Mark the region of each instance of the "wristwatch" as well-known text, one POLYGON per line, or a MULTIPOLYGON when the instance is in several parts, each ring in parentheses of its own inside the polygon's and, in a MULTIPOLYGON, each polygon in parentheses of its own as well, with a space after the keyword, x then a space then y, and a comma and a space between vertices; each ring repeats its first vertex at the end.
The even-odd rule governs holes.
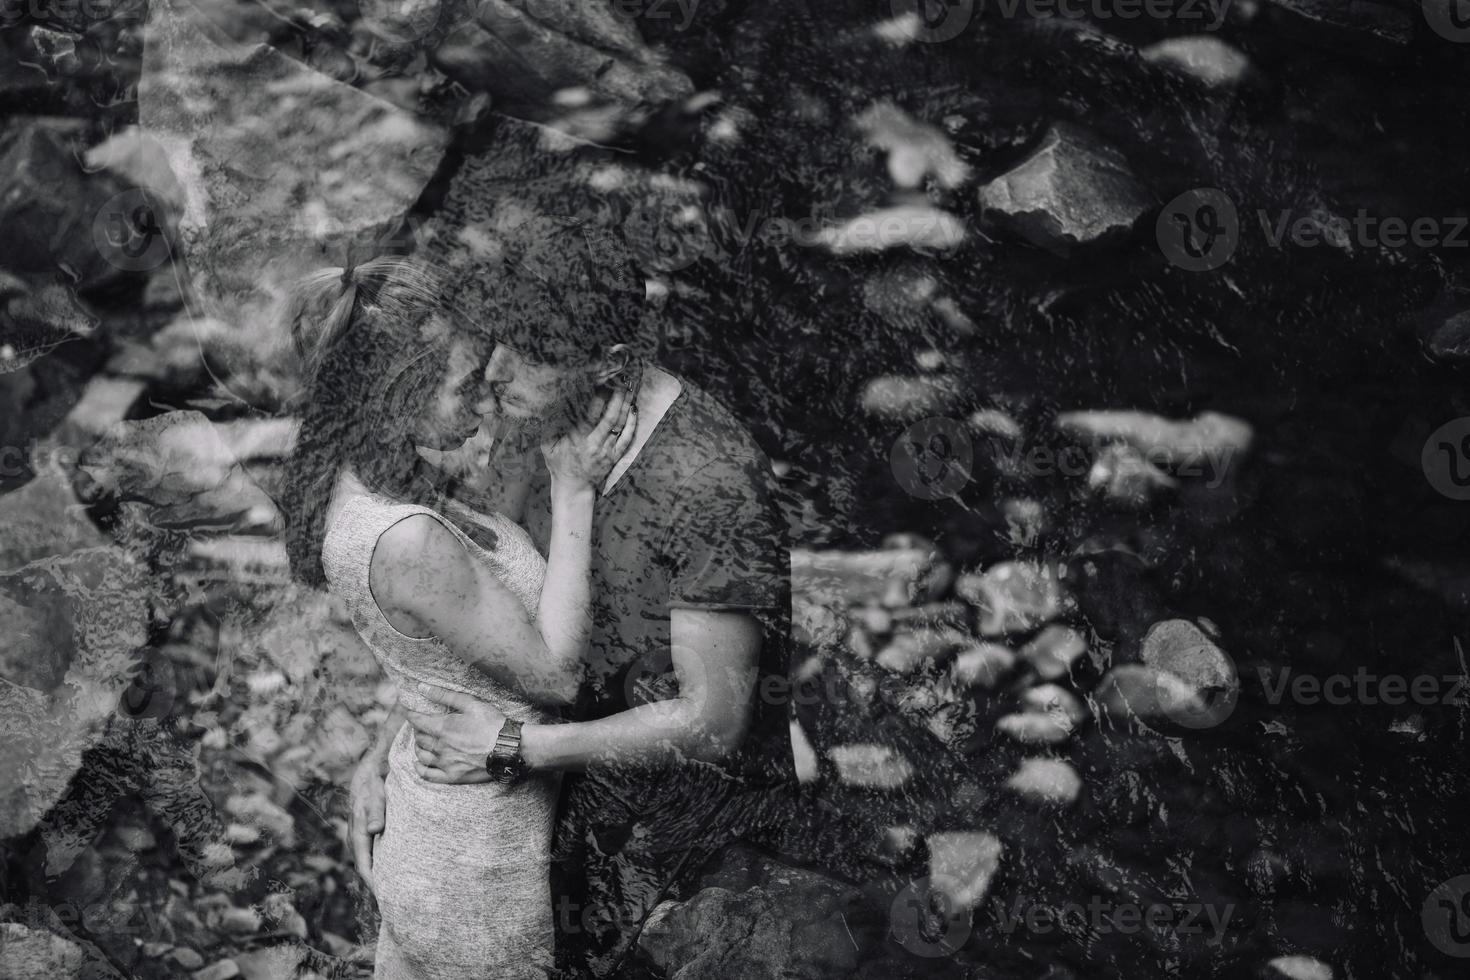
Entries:
POLYGON ((486 760, 486 767, 493 781, 504 783, 511 783, 526 771, 526 764, 520 753, 522 723, 506 718, 493 747, 486 760))

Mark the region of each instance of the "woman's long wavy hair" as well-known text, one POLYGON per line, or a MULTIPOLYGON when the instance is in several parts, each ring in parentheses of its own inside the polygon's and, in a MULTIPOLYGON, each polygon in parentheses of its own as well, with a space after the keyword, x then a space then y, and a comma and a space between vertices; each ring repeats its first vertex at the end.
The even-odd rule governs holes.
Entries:
POLYGON ((284 315, 308 380, 302 398, 300 433, 282 503, 288 556, 294 577, 314 585, 325 584, 321 553, 327 507, 340 471, 346 466, 373 491, 401 499, 415 499, 427 485, 413 440, 416 424, 431 403, 448 367, 448 329, 442 305, 443 285, 421 262, 385 256, 348 269, 325 269, 307 276, 297 285, 284 315))

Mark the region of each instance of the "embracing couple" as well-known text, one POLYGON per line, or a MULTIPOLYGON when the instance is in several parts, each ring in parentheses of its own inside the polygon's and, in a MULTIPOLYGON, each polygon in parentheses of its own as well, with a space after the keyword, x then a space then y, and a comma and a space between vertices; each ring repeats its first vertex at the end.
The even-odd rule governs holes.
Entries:
POLYGON ((785 689, 790 608, 786 531, 770 490, 770 463, 739 424, 708 395, 650 363, 641 278, 623 253, 572 220, 539 224, 534 256, 518 262, 513 240, 496 242, 471 290, 413 259, 383 258, 309 278, 293 314, 310 382, 286 513, 293 572, 332 591, 396 689, 398 703, 352 778, 352 853, 382 912, 375 975, 429 978, 609 975, 618 972, 650 910, 678 894, 722 845, 778 822, 793 782, 785 689))

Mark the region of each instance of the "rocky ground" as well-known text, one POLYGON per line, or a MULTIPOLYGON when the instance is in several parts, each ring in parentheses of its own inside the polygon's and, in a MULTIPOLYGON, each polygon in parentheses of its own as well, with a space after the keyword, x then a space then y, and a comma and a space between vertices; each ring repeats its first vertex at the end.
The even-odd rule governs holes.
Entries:
POLYGON ((1214 15, 1122 16, 1123 3, 1051 19, 968 4, 645 3, 623 16, 597 4, 284 4, 224 0, 78 5, 49 0, 0 20, 0 452, 0 614, 6 859, 0 975, 345 976, 370 973, 373 913, 344 853, 345 775, 387 707, 375 667, 329 601, 285 579, 272 502, 292 445, 293 359, 263 324, 291 274, 434 234, 433 214, 468 159, 492 160, 513 196, 545 155, 624 226, 663 305, 663 357, 739 410, 773 457, 794 536, 793 579, 803 658, 794 668, 794 742, 809 798, 774 855, 738 848, 689 900, 665 904, 641 940, 636 969, 669 977, 1455 977, 1465 959, 1470 860, 1454 819, 1466 804, 1465 519, 1467 280, 1463 150, 1470 49, 1446 2, 1239 1, 1214 15), (598 143, 568 150, 491 109, 598 143))

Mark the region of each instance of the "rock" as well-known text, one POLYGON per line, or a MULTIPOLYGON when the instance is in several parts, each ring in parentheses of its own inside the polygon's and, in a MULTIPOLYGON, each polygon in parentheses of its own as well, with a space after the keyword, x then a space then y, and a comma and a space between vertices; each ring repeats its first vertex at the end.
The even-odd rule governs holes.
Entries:
POLYGON ((1068 675, 1072 667, 1087 650, 1085 639, 1073 628, 1053 624, 1047 627, 1020 650, 1020 657, 1044 680, 1056 680, 1068 675))
MULTIPOLYGON (((81 980, 87 960, 86 954, 80 946, 54 933, 17 923, 0 923, 0 976, 18 978, 56 978, 60 980, 81 980)), ((114 975, 111 971, 107 971, 103 976, 114 975)))
POLYGON ((223 959, 193 974, 194 980, 232 980, 240 975, 239 965, 232 959, 223 959))
POLYGON ((1028 711, 1004 716, 997 720, 996 730, 1024 745, 1042 746, 1059 744, 1069 738, 1074 726, 1064 718, 1041 712, 1028 711))
POLYGON ((203 312, 234 325, 249 356, 215 368, 229 372, 268 365, 296 371, 288 337, 275 328, 288 289, 305 271, 359 260, 379 248, 378 239, 398 225, 436 170, 447 144, 447 133, 390 104, 322 74, 266 45, 219 44, 194 19, 205 15, 178 0, 150 3, 143 73, 138 90, 139 124, 164 150, 188 202, 179 222, 179 238, 203 312))
POLYGON ((945 252, 955 249, 966 239, 964 224, 949 212, 927 205, 899 205, 868 212, 849 219, 833 227, 820 228, 812 237, 812 244, 823 247, 838 257, 874 254, 905 248, 921 252, 945 252))
POLYGON ((152 592, 144 569, 118 548, 111 546, 87 519, 59 469, 50 468, 22 488, 0 498, 0 594, 0 628, 8 638, 0 657, 0 675, 10 683, 0 684, 0 727, 8 750, 0 754, 0 837, 23 835, 62 796, 86 749, 99 739, 137 665, 139 649, 146 643, 152 592))
POLYGON ((223 932, 240 935, 251 934, 261 931, 263 924, 262 917, 254 908, 225 906, 212 918, 211 926, 223 932))
POLYGON ((1101 448, 1088 473, 1088 486, 1114 505, 1129 509, 1136 509, 1149 506, 1162 495, 1178 486, 1176 481, 1131 447, 1112 445, 1101 448))
POLYGON ((1414 36, 1416 25, 1412 15, 1389 4, 1359 0, 1343 3, 1336 0, 1268 0, 1272 23, 1285 35, 1338 52, 1344 52, 1382 63, 1392 63, 1402 58, 1414 36))
POLYGON ((862 287, 862 299, 867 309, 889 321, 898 324, 911 324, 916 328, 922 327, 924 321, 916 315, 927 307, 936 298, 939 288, 938 280, 922 268, 902 267, 897 269, 887 270, 865 278, 862 287))
POLYGON ((238 523, 268 523, 276 513, 274 501, 249 477, 241 463, 242 459, 288 455, 294 445, 295 425, 288 420, 217 425, 196 411, 170 412, 141 420, 115 423, 104 438, 81 455, 79 487, 88 499, 111 498, 130 506, 152 527, 182 530, 191 527, 227 528, 238 523))
POLYGON ((89 304, 80 299, 73 285, 50 283, 33 288, 25 287, 7 296, 0 305, 0 372, 9 373, 22 369, 63 344, 85 341, 94 336, 101 321, 89 304))
POLYGON ((1291 980, 1333 980, 1334 973, 1330 966, 1315 957, 1300 954, 1277 956, 1267 963, 1268 976, 1284 978, 1291 980))
POLYGON ((992 566, 981 573, 972 573, 961 576, 955 586, 956 595, 976 607, 980 617, 979 630, 982 636, 991 637, 1032 631, 1071 610, 1073 601, 1061 584, 1056 568, 1051 564, 1032 561, 1007 561, 992 566))
POLYGON ((1460 361, 1470 357, 1470 310, 1454 313, 1445 319, 1430 333, 1426 345, 1431 355, 1442 360, 1460 361))
POLYGON ((84 157, 85 164, 91 171, 106 170, 133 186, 147 191, 153 200, 164 206, 168 214, 176 216, 182 213, 187 203, 185 189, 170 166, 168 154, 160 143, 137 126, 127 126, 114 133, 105 141, 88 149, 84 157))
POLYGON ((936 598, 950 573, 946 564, 938 560, 932 548, 914 548, 865 551, 813 551, 794 548, 791 557, 792 593, 805 601, 838 608, 880 604, 895 582, 899 582, 908 598, 907 603, 923 602, 936 598))
POLYGON ((943 894, 950 903, 950 908, 973 909, 983 901, 998 870, 1004 850, 1002 842, 993 834, 982 831, 930 833, 927 840, 931 886, 943 894))
POLYGON ((890 790, 899 788, 906 784, 913 775, 913 765, 892 747, 882 745, 861 743, 835 746, 828 750, 828 756, 837 768, 839 781, 845 785, 863 788, 890 790))
POLYGON ((1247 80, 1254 73, 1249 58, 1235 47, 1212 35, 1188 35, 1169 38, 1148 46, 1140 52, 1145 61, 1164 66, 1198 80, 1210 88, 1232 88, 1247 80))
POLYGON ((6 176, 0 186, 0 266, 40 285, 62 279, 74 289, 95 286, 118 278, 125 270, 107 260, 112 253, 100 250, 93 236, 106 236, 112 218, 127 219, 128 215, 108 205, 127 190, 125 184, 108 174, 89 174, 79 165, 73 141, 42 121, 37 120, 14 124, 0 133, 0 172, 6 176))
POLYGON ((1232 710, 1240 688, 1238 675, 1233 661, 1193 623, 1179 618, 1154 624, 1144 638, 1140 657, 1146 665, 1182 680, 1188 693, 1183 702, 1176 703, 1171 700, 1177 694, 1172 686, 1160 691, 1161 705, 1177 722, 1188 724, 1187 718, 1196 714, 1201 723, 1216 724, 1232 710))
POLYGON ((1185 477, 1213 476, 1219 479, 1250 450, 1253 437, 1252 427, 1242 419, 1207 411, 1188 421, 1173 421, 1150 413, 1125 410, 1065 412, 1057 417, 1057 426, 1065 434, 1085 441, 1098 450, 1109 444, 1119 443, 1130 447, 1151 463, 1185 477))
POLYGON ((970 415, 967 420, 969 428, 977 434, 1014 442, 1022 436, 1022 429, 1012 415, 1001 409, 978 409, 970 415))
POLYGON ((537 16, 512 0, 487 0, 476 7, 476 20, 460 25, 429 52, 431 62, 448 76, 470 89, 487 91, 496 102, 533 110, 549 104, 558 92, 581 89, 600 99, 629 107, 682 100, 693 94, 693 85, 684 73, 662 64, 625 23, 620 30, 604 12, 578 11, 570 4, 557 3, 535 8, 537 16))
POLYGON ((295 822, 289 813, 262 792, 232 794, 225 802, 225 810, 238 821, 264 832, 278 845, 289 848, 296 846, 295 822))
POLYGON ((256 950, 251 952, 238 954, 234 959, 238 969, 238 975, 245 980, 294 980, 299 976, 298 970, 306 954, 304 946, 282 944, 256 950))
POLYGON ((888 611, 891 626, 906 627, 913 629, 931 627, 965 628, 969 622, 970 610, 967 604, 956 600, 943 602, 927 603, 920 606, 912 606, 908 605, 888 611))
POLYGON ((954 377, 925 375, 913 376, 887 375, 870 380, 865 386, 860 397, 860 404, 867 414, 886 421, 909 422, 935 416, 945 416, 956 412, 964 397, 964 385, 954 377))
POLYGON ((638 956, 662 976, 692 980, 705 977, 830 977, 851 975, 881 944, 883 925, 869 909, 859 889, 812 871, 788 867, 764 857, 748 857, 738 848, 725 858, 720 870, 704 878, 704 886, 685 902, 666 902, 656 908, 638 939, 638 956), (749 867, 737 866, 747 858, 749 867))
POLYGON ((149 851, 157 846, 157 842, 153 833, 145 827, 133 826, 123 826, 116 829, 116 834, 120 842, 131 852, 138 853, 149 851))
POLYGON ((167 958, 174 965, 183 970, 192 971, 200 969, 204 964, 204 958, 196 951, 187 947, 177 947, 170 951, 167 958))
POLYGON ((1027 710, 1052 715, 1074 726, 1085 722, 1089 716, 1088 710, 1075 695, 1066 689, 1055 684, 1044 684, 1028 689, 1020 699, 1027 710))
POLYGON ((1059 759, 1033 758, 1023 760, 1015 773, 1007 779, 1005 786, 1030 801, 1046 805, 1063 807, 1071 805, 1077 799, 1081 786, 1081 778, 1071 765, 1059 759))
POLYGON ((1156 202, 1150 193, 1138 183, 1121 153, 1097 139, 1091 132, 1071 123, 1054 123, 1034 152, 1021 164, 982 187, 978 197, 987 217, 1040 247, 1064 256, 1077 247, 1129 231, 1156 202))
POLYGON ((819 766, 817 754, 799 721, 793 717, 790 723, 790 732, 795 770, 799 783, 810 783, 815 781, 819 774, 819 766))
POLYGON ((963 691, 979 686, 988 690, 993 689, 1014 666, 1017 659, 1015 653, 1003 645, 994 643, 979 643, 959 653, 951 667, 951 677, 953 685, 963 691))
POLYGON ((891 102, 884 101, 872 105, 858 116, 855 123, 870 145, 887 153, 887 164, 890 177, 899 188, 917 189, 931 176, 938 186, 947 190, 956 190, 969 178, 969 168, 959 157, 946 134, 938 128, 914 119, 891 102))
POLYGON ((1123 664, 1112 669, 1102 678, 1093 694, 1099 708, 1107 713, 1125 717, 1130 715, 1144 721, 1175 720, 1209 716, 1211 704, 1201 698, 1198 691, 1173 674, 1141 664, 1123 664))
POLYGON ((936 662, 969 642, 970 638, 960 630, 949 628, 922 628, 917 630, 896 635, 891 643, 878 654, 876 662, 887 670, 901 674, 911 673, 924 664, 936 662))

